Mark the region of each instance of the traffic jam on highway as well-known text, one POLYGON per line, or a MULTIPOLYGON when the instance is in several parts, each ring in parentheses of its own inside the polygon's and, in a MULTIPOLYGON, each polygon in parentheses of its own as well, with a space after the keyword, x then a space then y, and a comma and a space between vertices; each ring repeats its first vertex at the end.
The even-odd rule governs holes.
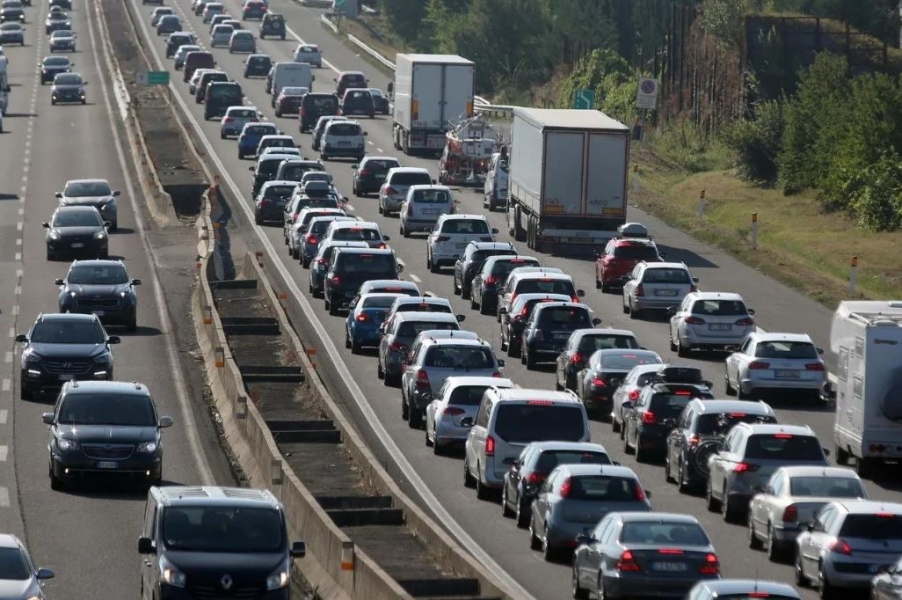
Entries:
MULTIPOLYGON (((646 226, 627 218, 630 129, 601 112, 513 107, 509 133, 474 109, 474 63, 456 55, 398 54, 387 90, 372 87, 362 71, 342 71, 323 83, 324 56, 318 45, 300 42, 284 61, 259 52, 258 39, 286 40, 289 25, 263 0, 245 0, 233 17, 222 2, 181 0, 146 14, 151 31, 165 37, 165 56, 200 109, 250 172, 249 199, 254 223, 282 243, 297 277, 335 323, 348 358, 368 357, 367 364, 395 398, 390 409, 439 459, 460 458, 456 477, 477 499, 498 502, 501 515, 546 562, 567 565, 573 597, 802 598, 794 586, 775 580, 722 578, 721 556, 701 520, 689 513, 658 511, 638 465, 657 464, 665 481, 747 531, 747 545, 792 568, 796 587, 812 587, 825 599, 865 590, 875 599, 897 597, 902 590, 902 504, 872 499, 864 480, 902 455, 902 400, 892 393, 902 372, 902 356, 885 350, 902 343, 902 302, 844 301, 832 317, 829 351, 837 356, 838 372, 830 376, 822 348, 805 332, 764 331, 740 294, 728 289, 707 289, 684 261, 670 261, 646 226), (631 324, 656 323, 679 360, 667 360, 631 329, 608 327, 589 295, 614 297, 631 324), (837 409, 830 450, 809 425, 779 419, 779 406, 837 409), (580 290, 577 278, 539 255, 587 249, 594 251, 594 290, 580 290), (431 275, 443 275, 448 295, 424 289, 421 269, 402 260, 385 231, 395 227, 431 275), (387 114, 396 155, 375 150, 365 124, 387 114), (516 359, 521 373, 546 373, 547 385, 523 387, 504 373, 516 359), (241 81, 218 65, 219 52, 243 55, 241 81), (723 395, 694 361, 717 361, 723 374, 723 395), (467 213, 462 207, 465 186, 477 187, 483 211, 467 213), (337 173, 350 167, 353 202, 339 190, 337 173), (266 110, 249 100, 252 86, 270 95, 266 110), (438 155, 437 176, 412 158, 438 155), (632 467, 612 457, 615 443, 636 463, 632 467), (504 211, 504 235, 491 215, 504 211), (455 311, 460 300, 470 304, 471 314, 455 311), (188 14, 209 30, 190 27, 188 14)), ((46 260, 76 259, 59 285, 59 313, 40 314, 21 342, 20 398, 58 392, 55 408, 43 416, 51 431, 48 475, 53 491, 81 483, 82 474, 129 474, 151 488, 149 502, 168 511, 143 530, 139 550, 169 561, 150 589, 184 588, 193 575, 178 565, 179 551, 207 515, 162 486, 162 432, 174 419, 159 415, 146 386, 114 381, 112 325, 137 329, 137 285, 122 261, 109 259, 108 235, 117 229, 117 192, 103 178, 66 181, 45 227, 46 260), (185 537, 153 536, 171 529, 185 537)), ((61 7, 46 20, 53 53, 42 61, 40 78, 53 84, 53 102, 85 102, 84 81, 58 53, 76 45, 61 7)), ((304 556, 303 542, 284 542, 261 590, 285 592, 291 557, 304 556)), ((205 538, 213 552, 263 552, 267 544, 230 529, 230 539, 205 538)), ((32 567, 22 544, 13 539, 33 586, 22 598, 40 597, 40 581, 54 573, 32 567)), ((284 529, 260 514, 245 524, 287 539, 284 529)), ((249 504, 262 511, 282 508, 262 490, 249 504)), ((225 502, 235 523, 250 511, 225 502)))

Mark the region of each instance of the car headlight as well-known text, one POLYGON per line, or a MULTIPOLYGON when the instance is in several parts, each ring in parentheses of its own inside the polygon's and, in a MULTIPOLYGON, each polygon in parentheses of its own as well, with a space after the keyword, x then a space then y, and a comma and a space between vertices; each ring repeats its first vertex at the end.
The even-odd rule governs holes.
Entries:
POLYGON ((124 291, 123 291, 119 294, 121 298, 125 298, 128 296, 128 292, 124 291))
POLYGON ((174 567, 166 561, 161 559, 160 563, 161 575, 162 581, 171 586, 180 588, 184 588, 186 584, 186 575, 174 567))
POLYGON ((106 234, 103 232, 99 232, 94 235, 94 238, 98 240, 102 240, 106 238, 106 234))
POLYGON ((42 356, 34 352, 29 352, 24 356, 26 364, 35 364, 40 362, 44 359, 42 356))
POLYGON ((49 238, 53 240, 57 240, 61 237, 60 236, 58 232, 54 230, 51 230, 49 234, 49 238))
POLYGON ((60 451, 69 452, 77 450, 79 446, 77 441, 72 439, 62 438, 57 438, 57 445, 60 451))
POLYGON ((77 295, 78 294, 74 291, 71 291, 68 293, 70 297, 75 298, 77 295))
POLYGON ((287 560, 285 561, 271 574, 268 577, 266 582, 267 586, 267 590, 275 590, 284 588, 290 583, 290 566, 287 560))
POLYGON ((154 453, 158 448, 158 441, 147 441, 142 443, 137 446, 136 451, 144 453, 154 453))
POLYGON ((95 363, 108 364, 112 362, 111 356, 108 354, 102 354, 97 356, 93 359, 95 363))

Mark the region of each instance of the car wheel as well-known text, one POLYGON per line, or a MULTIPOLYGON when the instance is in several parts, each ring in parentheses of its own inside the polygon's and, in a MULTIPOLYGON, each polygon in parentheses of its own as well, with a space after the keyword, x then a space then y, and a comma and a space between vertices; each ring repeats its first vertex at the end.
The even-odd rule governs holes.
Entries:
POLYGON ((421 410, 417 408, 409 407, 409 413, 408 426, 412 429, 417 429, 422 426, 423 418, 423 414, 421 410))
POLYGON ((572 595, 575 600, 588 600, 589 594, 587 590, 582 589, 580 585, 577 565, 574 559, 572 570, 572 595))
POLYGON ((736 395, 737 391, 731 384, 730 379, 728 374, 725 374, 724 378, 725 380, 725 391, 726 395, 731 396, 736 395))
POLYGON ((338 315, 338 307, 335 302, 335 298, 331 298, 329 301, 328 311, 330 316, 334 316, 338 315))
POLYGON ((624 453, 628 455, 636 453, 629 442, 629 437, 627 434, 626 428, 624 427, 621 433, 622 438, 624 443, 624 453))
POLYGON ((629 314, 630 312, 629 308, 626 302, 624 300, 622 303, 622 313, 625 314, 629 314))
POLYGON ((529 505, 520 498, 518 496, 517 501, 515 518, 517 527, 522 529, 528 527, 528 513, 529 505))
POLYGON ((818 595, 823 600, 832 600, 836 595, 836 588, 832 585, 830 583, 824 571, 824 566, 820 564, 818 583, 818 595))
POLYGON ((612 432, 614 433, 618 433, 621 431, 621 427, 620 423, 616 420, 617 419, 612 417, 611 422, 612 428, 612 432))
MULTIPOLYGON (((479 305, 480 313, 486 315, 492 314, 490 308, 487 304, 485 297, 481 297, 479 305)), ((496 321, 500 322, 500 314, 498 320, 496 321)))
POLYGON ((559 562, 559 550, 550 545, 548 532, 546 527, 545 537, 542 542, 542 547, 543 557, 546 562, 553 563, 559 562))
POLYGON ((600 290, 601 288, 602 293, 607 294, 605 293, 610 293, 612 289, 610 285, 602 281, 600 285, 600 290))
POLYGON ((675 341, 676 349, 678 356, 683 358, 688 357, 691 350, 691 348, 684 345, 681 341, 678 336, 675 341))
POLYGON ((674 478, 672 472, 672 462, 670 458, 670 451, 666 451, 665 462, 664 468, 665 482, 669 484, 674 482, 674 478))
POLYGON ((678 488, 678 493, 685 494, 689 492, 689 487, 685 479, 685 462, 681 457, 679 465, 676 483, 678 488))
POLYGON ((797 552, 797 554, 794 566, 794 576, 795 582, 798 587, 808 587, 809 583, 808 579, 805 575, 801 563, 801 554, 797 552))
POLYGON ((782 562, 786 548, 780 541, 775 538, 773 527, 768 523, 768 528, 767 545, 765 546, 767 555, 769 561, 777 563, 782 562))
POLYGON ((476 482, 476 493, 477 499, 482 500, 486 500, 490 499, 491 493, 490 489, 485 486, 482 482, 479 474, 480 470, 478 463, 477 465, 477 474, 475 478, 476 482))
POLYGON ((56 477, 53 471, 52 462, 51 460, 48 469, 48 474, 50 482, 51 489, 55 491, 61 491, 64 487, 63 481, 56 477))
POLYGON ((530 540, 530 548, 533 550, 538 550, 542 548, 542 543, 537 536, 535 530, 535 518, 531 513, 528 528, 530 540))
POLYGON ((505 482, 502 488, 501 502, 502 516, 504 518, 511 518, 516 514, 509 507, 508 503, 507 486, 505 482))
POLYGON ((762 547, 762 543, 758 538, 755 531, 754 524, 754 520, 750 517, 748 520, 747 532, 748 544, 749 548, 755 550, 760 550, 762 547))
POLYGON ((643 448, 643 439, 640 434, 637 434, 635 442, 635 446, 634 450, 635 458, 637 463, 643 463, 648 462, 648 450, 643 448))
POLYGON ((118 231, 118 220, 114 220, 111 224, 110 229, 109 227, 110 232, 114 232, 114 233, 118 231))
POLYGON ((475 487, 475 480, 471 474, 470 475, 469 466, 466 457, 463 462, 464 472, 464 487, 469 488, 475 487))
POLYGON ((721 501, 720 501, 713 497, 713 492, 711 483, 710 478, 706 484, 706 508, 711 512, 718 512, 721 507, 721 501))

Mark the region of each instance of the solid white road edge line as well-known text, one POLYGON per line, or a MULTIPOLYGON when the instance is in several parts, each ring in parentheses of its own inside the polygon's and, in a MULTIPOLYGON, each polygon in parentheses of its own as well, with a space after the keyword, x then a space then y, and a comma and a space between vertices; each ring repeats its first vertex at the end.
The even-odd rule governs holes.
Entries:
MULTIPOLYGON (((193 412, 189 405, 190 399, 181 369, 178 350, 172 333, 174 328, 166 308, 166 303, 157 271, 158 266, 146 237, 142 213, 136 199, 136 194, 117 128, 113 116, 114 112, 101 66, 91 13, 87 20, 95 65, 98 71, 104 100, 118 158, 122 170, 135 220, 138 236, 150 263, 153 288, 159 319, 163 329, 162 335, 165 340, 170 369, 182 415, 185 433, 203 485, 214 485, 215 481, 203 447, 200 442, 193 412)), ((103 45, 103 53, 108 72, 114 76, 121 77, 111 60, 106 45, 103 45)), ((105 37, 98 6, 88 2, 85 7, 93 7, 100 31, 100 35, 105 37)))
MULTIPOLYGON (((488 570, 494 574, 513 596, 525 600, 537 600, 502 568, 454 519, 428 487, 395 443, 372 409, 321 322, 314 316, 311 323, 324 345, 323 350, 328 354, 340 376, 346 383, 358 407, 389 455, 393 457, 402 473, 425 504, 458 542, 469 553, 488 570)), ((214 162, 224 182, 228 185, 236 199, 244 198, 241 189, 232 178, 229 171, 220 159, 206 134, 188 107, 175 85, 174 81, 170 80, 172 95, 193 127, 200 141, 204 144, 208 158, 214 162)), ((283 262, 277 258, 279 253, 258 226, 251 226, 252 231, 268 254, 274 267, 278 270, 289 286, 289 290, 307 314, 315 315, 313 308, 293 279, 283 262)), ((136 19, 159 68, 165 71, 166 67, 144 20, 136 19)), ((253 215, 247 203, 239 200, 233 208, 244 212, 248 223, 254 223, 253 215)), ((133 14, 141 14, 140 9, 136 10, 133 5, 133 14)))

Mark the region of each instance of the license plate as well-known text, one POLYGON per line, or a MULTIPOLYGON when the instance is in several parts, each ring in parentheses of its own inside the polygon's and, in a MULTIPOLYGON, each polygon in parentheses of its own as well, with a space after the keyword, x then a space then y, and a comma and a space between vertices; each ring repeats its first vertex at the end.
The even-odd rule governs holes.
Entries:
POLYGON ((440 211, 437 209, 424 209, 423 212, 424 215, 432 215, 439 214, 440 211))
POLYGON ((561 334, 555 334, 555 336, 554 336, 556 340, 565 340, 569 339, 571 334, 567 333, 563 333, 561 334))
POLYGON ((103 316, 105 315, 105 311, 92 311, 94 315, 99 316, 103 316))
POLYGON ((339 147, 346 147, 350 146, 350 142, 343 142, 342 141, 338 142, 338 144, 339 147))
POLYGON ((676 290, 657 290, 655 293, 656 296, 663 296, 670 297, 678 295, 676 290))
POLYGON ((118 467, 118 463, 110 461, 103 461, 97 463, 97 468, 102 469, 115 469, 118 467))
POLYGON ((386 178, 386 174, 378 174, 373 177, 377 180, 385 180, 386 178))
POLYGON ((71 246, 73 248, 82 248, 84 247, 84 243, 76 242, 78 243, 72 243, 71 246))
POLYGON ((592 243, 592 239, 587 237, 575 237, 577 238, 572 238, 573 243, 592 243))
POLYGON ((684 571, 688 568, 685 563, 671 562, 656 562, 652 564, 653 570, 671 572, 679 572, 684 571))
POLYGON ((454 246, 458 249, 465 249, 467 245, 466 243, 459 243, 454 246))
POLYGON ((780 378, 799 378, 799 372, 794 370, 775 370, 775 377, 780 378))
POLYGON ((714 331, 729 331, 732 327, 728 324, 709 324, 708 329, 714 331))

